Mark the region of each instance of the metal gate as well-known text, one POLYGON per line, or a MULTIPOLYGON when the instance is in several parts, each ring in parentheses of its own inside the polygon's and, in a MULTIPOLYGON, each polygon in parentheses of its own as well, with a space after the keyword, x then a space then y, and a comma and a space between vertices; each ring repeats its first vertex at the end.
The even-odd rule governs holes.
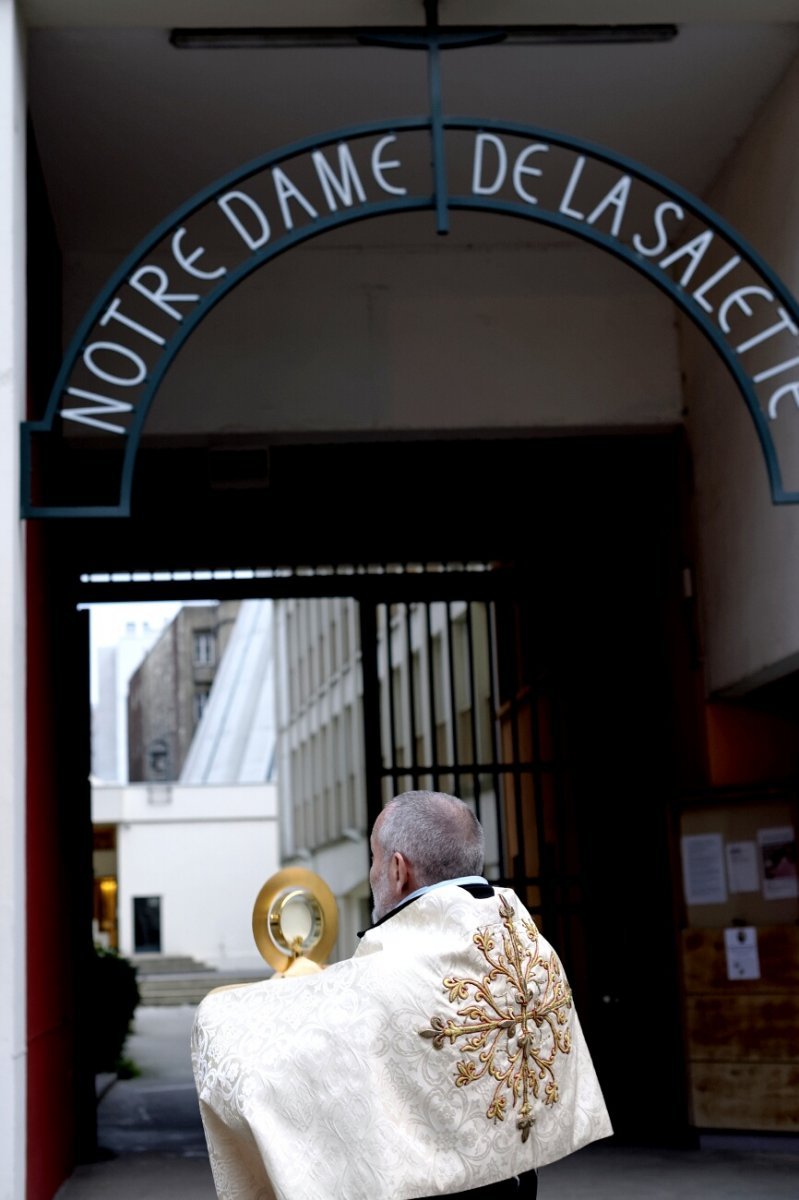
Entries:
POLYGON ((582 902, 577 854, 576 822, 572 821, 569 775, 552 663, 552 647, 536 628, 535 605, 514 573, 487 570, 455 579, 427 574, 403 580, 405 597, 360 602, 364 729, 369 825, 391 796, 410 789, 442 790, 459 796, 472 806, 486 832, 486 876, 493 882, 514 887, 568 959, 580 926, 575 920, 582 902))
POLYGON ((368 922, 365 834, 391 795, 413 788, 448 789, 472 804, 487 832, 489 879, 517 890, 564 961, 619 1128, 649 1127, 650 1117, 629 1099, 626 1075, 617 1062, 619 1040, 645 1037, 655 1002, 665 1037, 657 1044, 663 1089, 658 1095, 660 1129, 680 1126, 679 1027, 668 979, 645 1008, 638 1003, 640 975, 669 967, 669 892, 661 827, 666 783, 650 766, 664 761, 666 703, 656 653, 662 642, 658 609, 647 605, 647 577, 630 564, 626 577, 640 586, 595 590, 587 620, 575 619, 576 578, 559 571, 552 582, 521 568, 444 563, 252 569, 85 577, 80 590, 85 601, 155 598, 268 598, 285 601, 287 658, 281 690, 292 706, 298 738, 277 770, 298 779, 296 802, 284 825, 295 858, 322 864, 332 847, 347 851, 347 937, 368 922), (609 937, 621 953, 608 953, 609 937))
MULTIPOLYGON (((577 946, 583 929, 577 829, 559 699, 552 623, 543 617, 536 592, 516 569, 488 564, 439 563, 254 569, 83 577, 81 599, 180 598, 215 595, 219 600, 259 596, 292 601, 333 599, 350 606, 350 627, 358 645, 340 645, 339 658, 349 657, 360 678, 351 686, 350 707, 356 726, 361 713, 362 753, 355 753, 345 771, 344 795, 336 797, 337 745, 351 746, 352 730, 316 728, 296 769, 287 743, 283 776, 296 776, 302 793, 287 820, 284 854, 295 832, 301 845, 322 844, 338 834, 364 836, 391 795, 418 788, 453 792, 472 805, 486 831, 486 873, 493 882, 514 887, 570 963, 585 961, 577 946), (360 757, 365 778, 347 786, 360 757)), ((285 688, 295 715, 331 686, 322 662, 333 668, 323 620, 293 623, 305 626, 303 647, 298 646, 287 617, 285 688)))

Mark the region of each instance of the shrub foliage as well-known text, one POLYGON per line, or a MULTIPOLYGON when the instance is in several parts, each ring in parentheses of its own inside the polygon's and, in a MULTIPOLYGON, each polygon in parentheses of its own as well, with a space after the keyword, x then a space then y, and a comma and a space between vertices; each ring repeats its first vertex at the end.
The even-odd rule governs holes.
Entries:
POLYGON ((94 1072, 116 1072, 120 1064, 123 1049, 133 1015, 140 999, 136 978, 136 969, 130 961, 112 950, 95 947, 92 968, 93 979, 89 994, 92 998, 92 1010, 91 1037, 94 1072))

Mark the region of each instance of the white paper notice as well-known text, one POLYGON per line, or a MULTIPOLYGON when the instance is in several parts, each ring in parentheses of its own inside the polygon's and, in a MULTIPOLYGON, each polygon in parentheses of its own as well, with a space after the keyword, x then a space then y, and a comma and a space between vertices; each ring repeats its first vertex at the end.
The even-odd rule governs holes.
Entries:
POLYGON ((758 892, 760 888, 760 878, 758 868, 758 860, 757 845, 753 840, 727 843, 726 850, 728 884, 730 893, 758 892))
POLYGON ((757 931, 755 927, 725 928, 725 947, 728 979, 733 980, 760 979, 760 970, 757 935, 757 931))
POLYGON ((794 827, 786 826, 759 830, 757 835, 763 866, 763 897, 768 900, 789 899, 799 896, 799 877, 797 873, 797 848, 794 827))
POLYGON ((727 894, 723 850, 723 838, 721 834, 685 835, 681 840, 683 873, 685 900, 688 905, 697 905, 723 903, 727 900, 727 894))

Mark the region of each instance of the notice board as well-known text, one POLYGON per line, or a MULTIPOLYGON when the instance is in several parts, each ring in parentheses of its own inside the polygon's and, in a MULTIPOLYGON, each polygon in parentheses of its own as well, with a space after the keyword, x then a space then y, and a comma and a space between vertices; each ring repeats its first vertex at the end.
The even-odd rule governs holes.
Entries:
POLYGON ((716 802, 687 807, 680 816, 680 854, 685 923, 688 928, 713 928, 737 925, 762 926, 793 923, 799 920, 799 876, 797 872, 797 806, 793 797, 768 797, 716 802))

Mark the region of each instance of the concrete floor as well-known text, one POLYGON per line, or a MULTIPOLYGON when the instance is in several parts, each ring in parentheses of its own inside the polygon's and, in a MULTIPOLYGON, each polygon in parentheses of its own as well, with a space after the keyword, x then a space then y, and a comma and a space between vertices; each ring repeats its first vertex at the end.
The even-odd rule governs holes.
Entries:
MULTIPOLYGON (((109 1158, 79 1167, 56 1196, 62 1200, 216 1200, 191 1075, 188 1044, 193 1008, 140 1008, 126 1052, 142 1070, 138 1079, 114 1082, 99 1105, 99 1140, 109 1158)), ((610 1142, 595 1145, 540 1172, 538 1200, 685 1200, 799 1200, 799 1152, 787 1148, 675 1150, 622 1147, 610 1142)))
POLYGON ((645 1200, 796 1200, 799 1195, 799 1155, 781 1152, 699 1151, 630 1148, 598 1144, 543 1170, 540 1175, 539 1200, 645 1200))

